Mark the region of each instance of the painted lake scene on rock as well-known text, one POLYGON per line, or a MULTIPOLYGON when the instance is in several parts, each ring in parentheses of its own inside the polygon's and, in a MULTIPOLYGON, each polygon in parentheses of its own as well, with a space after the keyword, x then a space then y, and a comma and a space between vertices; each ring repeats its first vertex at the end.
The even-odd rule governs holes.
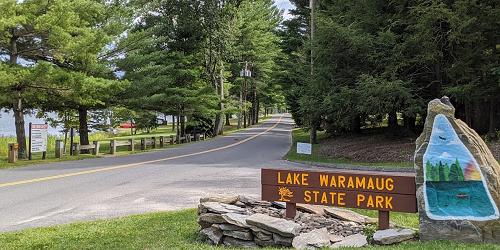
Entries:
POLYGON ((480 221, 491 220, 499 218, 499 214, 498 209, 489 192, 486 183, 476 160, 460 139, 446 116, 440 114, 435 117, 432 131, 428 146, 423 158, 424 166, 424 175, 425 179, 424 192, 426 211, 429 218, 436 220, 448 220, 452 219, 459 220, 463 219, 480 221))

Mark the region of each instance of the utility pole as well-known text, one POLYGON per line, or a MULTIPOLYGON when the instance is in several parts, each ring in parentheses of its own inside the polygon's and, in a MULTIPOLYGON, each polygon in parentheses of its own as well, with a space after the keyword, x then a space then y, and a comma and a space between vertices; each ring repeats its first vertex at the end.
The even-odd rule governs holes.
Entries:
MULTIPOLYGON (((247 110, 243 108, 243 103, 246 103, 247 95, 247 78, 252 76, 251 75, 251 71, 249 69, 249 65, 251 65, 251 63, 247 61, 243 61, 245 62, 240 62, 240 64, 244 64, 244 68, 240 73, 240 77, 243 77, 243 84, 241 89, 240 90, 239 105, 240 113, 239 111, 238 124, 238 128, 242 127, 241 126, 242 115, 243 117, 243 125, 245 129, 247 126, 247 110)), ((250 120, 249 123, 250 125, 250 120)))
POLYGON ((315 23, 315 9, 314 11, 315 5, 315 0, 310 0, 309 6, 310 8, 310 47, 311 45, 310 54, 310 68, 311 80, 312 80, 314 73, 314 43, 315 23))
MULTIPOLYGON (((313 84, 314 78, 314 48, 315 44, 314 44, 315 22, 315 0, 310 0, 309 4, 310 12, 310 76, 310 80, 311 84, 313 84)), ((313 116, 310 122, 310 143, 313 144, 317 143, 317 124, 316 117, 313 116)))

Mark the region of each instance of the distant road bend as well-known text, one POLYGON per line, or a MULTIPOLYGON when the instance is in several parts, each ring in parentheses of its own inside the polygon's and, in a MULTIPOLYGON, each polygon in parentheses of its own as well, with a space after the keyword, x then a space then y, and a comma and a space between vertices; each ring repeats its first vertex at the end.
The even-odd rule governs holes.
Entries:
POLYGON ((289 115, 275 115, 271 118, 259 125, 228 135, 201 142, 150 152, 118 157, 109 157, 57 163, 25 167, 14 169, 0 170, 0 231, 11 231, 25 228, 43 226, 86 220, 114 217, 145 212, 171 210, 196 206, 200 197, 209 194, 249 194, 258 195, 260 191, 260 168, 265 167, 282 167, 290 165, 281 159, 291 146, 291 130, 293 122, 289 115))

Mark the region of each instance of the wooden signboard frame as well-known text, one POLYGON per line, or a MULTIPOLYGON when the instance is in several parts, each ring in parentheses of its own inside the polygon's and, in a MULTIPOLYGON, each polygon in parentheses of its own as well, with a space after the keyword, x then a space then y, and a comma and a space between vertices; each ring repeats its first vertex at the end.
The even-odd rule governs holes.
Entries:
POLYGON ((296 210, 296 203, 367 209, 379 210, 379 229, 389 229, 389 211, 412 213, 417 213, 416 186, 414 173, 396 173, 392 174, 369 171, 330 171, 326 172, 295 170, 269 169, 261 169, 262 200, 286 202, 286 218, 295 218, 296 210))
MULTIPOLYGON (((33 140, 32 135, 33 126, 42 126, 46 127, 45 130, 48 130, 48 125, 47 123, 43 124, 32 124, 30 121, 29 126, 29 148, 28 159, 31 160, 32 160, 32 138, 33 140)), ((42 159, 44 160, 46 159, 46 155, 47 149, 48 148, 45 148, 45 151, 42 151, 42 159)), ((45 146, 45 147, 47 147, 48 142, 46 137, 45 146)), ((47 132, 48 131, 44 132, 47 133, 47 132)), ((47 136, 47 135, 48 134, 44 135, 47 136)))

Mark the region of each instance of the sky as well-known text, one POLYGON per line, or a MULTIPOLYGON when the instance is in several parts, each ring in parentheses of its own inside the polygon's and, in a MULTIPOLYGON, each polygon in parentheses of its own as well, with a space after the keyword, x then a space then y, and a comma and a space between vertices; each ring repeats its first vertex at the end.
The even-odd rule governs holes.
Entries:
POLYGON ((284 18, 286 19, 290 18, 290 16, 288 10, 294 8, 292 4, 288 1, 290 0, 274 0, 276 5, 279 9, 284 10, 284 18))

